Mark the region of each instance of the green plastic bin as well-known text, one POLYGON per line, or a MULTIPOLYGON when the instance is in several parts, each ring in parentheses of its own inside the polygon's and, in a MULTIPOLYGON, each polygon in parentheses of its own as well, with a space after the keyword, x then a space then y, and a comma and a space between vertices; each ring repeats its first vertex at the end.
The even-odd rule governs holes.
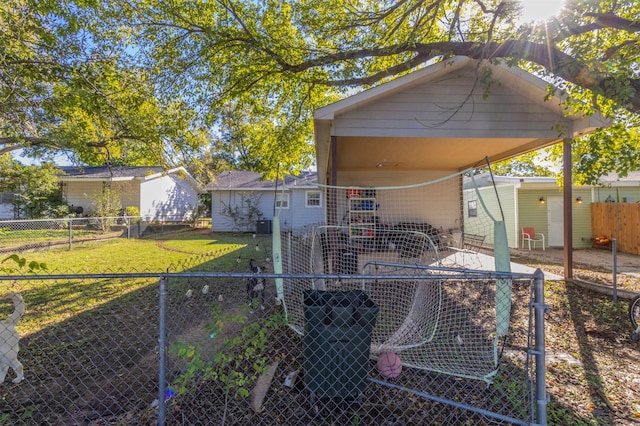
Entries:
POLYGON ((308 290, 304 292, 303 306, 305 319, 304 334, 304 375, 305 385, 313 398, 356 397, 364 391, 369 370, 369 363, 371 336, 379 309, 364 291, 347 291, 343 292, 308 290))

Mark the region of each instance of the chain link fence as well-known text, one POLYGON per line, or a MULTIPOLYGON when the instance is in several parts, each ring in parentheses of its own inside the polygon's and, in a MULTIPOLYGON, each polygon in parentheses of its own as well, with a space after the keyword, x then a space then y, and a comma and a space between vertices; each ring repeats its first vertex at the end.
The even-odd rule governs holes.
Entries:
POLYGON ((112 217, 73 217, 57 219, 11 220, 0 221, 0 253, 17 253, 39 249, 60 248, 72 248, 75 244, 117 238, 139 238, 150 235, 154 235, 201 226, 205 226, 207 222, 202 220, 188 221, 174 220, 174 218, 158 219, 151 221, 141 217, 125 216, 116 216, 112 217))
MULTIPOLYGON (((16 374, 10 369, 0 388, 0 424, 51 425, 164 425, 335 425, 486 424, 546 424, 546 398, 544 378, 544 309, 541 276, 469 272, 452 275, 434 271, 393 277, 396 286, 415 279, 436 287, 442 296, 429 338, 405 348, 386 348, 398 356, 382 356, 369 350, 390 327, 403 327, 388 322, 380 294, 362 286, 363 280, 373 283, 391 276, 361 276, 271 274, 266 259, 238 273, 214 272, 213 257, 201 256, 178 265, 168 265, 166 272, 124 272, 116 269, 99 274, 67 273, 0 277, 0 294, 17 293, 23 297, 27 310, 16 326, 21 338, 18 360, 24 367, 24 380, 12 384, 16 374), (292 313, 276 298, 275 277, 286 280, 322 280, 333 283, 326 292, 316 292, 310 287, 303 297, 305 324, 302 330, 290 325, 292 313), (483 334, 484 324, 494 320, 495 284, 508 278, 511 282, 509 332, 500 338, 483 334), (465 377, 463 367, 490 364, 490 373, 483 379, 465 377), (454 311, 470 326, 465 332, 451 327, 450 314, 454 311), (444 343, 457 345, 446 356, 438 357, 444 343), (430 358, 434 368, 424 368, 415 359, 430 358), (443 372, 442 364, 451 365, 460 371, 443 372)), ((15 308, 9 299, 1 299, 0 316, 9 319, 15 308)), ((10 356, 9 340, 2 334, 3 362, 10 356)))

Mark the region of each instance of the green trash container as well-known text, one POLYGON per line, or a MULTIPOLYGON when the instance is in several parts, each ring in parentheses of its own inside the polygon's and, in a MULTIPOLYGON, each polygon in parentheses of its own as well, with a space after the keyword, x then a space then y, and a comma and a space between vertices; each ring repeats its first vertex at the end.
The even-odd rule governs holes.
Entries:
POLYGON ((356 290, 340 292, 330 291, 306 290, 304 294, 303 305, 305 319, 304 334, 304 378, 306 387, 313 398, 356 397, 364 391, 369 370, 369 361, 371 336, 378 312, 378 308, 365 292, 356 290))

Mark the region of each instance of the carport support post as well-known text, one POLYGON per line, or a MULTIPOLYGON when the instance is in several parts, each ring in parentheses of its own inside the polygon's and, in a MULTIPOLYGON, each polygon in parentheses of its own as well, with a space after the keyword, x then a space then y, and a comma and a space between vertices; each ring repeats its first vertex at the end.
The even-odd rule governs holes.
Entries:
POLYGON ((563 194, 564 220, 564 271, 565 279, 569 280, 573 278, 573 259, 572 230, 572 149, 571 144, 572 140, 569 138, 563 138, 563 168, 564 190, 563 194))
POLYGON ((166 277, 161 277, 159 283, 159 354, 158 383, 158 419, 157 426, 165 426, 165 391, 166 385, 165 381, 166 367, 166 309, 167 287, 167 281, 166 277))
POLYGON ((613 266, 612 270, 613 278, 612 276, 613 296, 613 302, 618 303, 617 280, 617 239, 612 237, 612 244, 613 266))

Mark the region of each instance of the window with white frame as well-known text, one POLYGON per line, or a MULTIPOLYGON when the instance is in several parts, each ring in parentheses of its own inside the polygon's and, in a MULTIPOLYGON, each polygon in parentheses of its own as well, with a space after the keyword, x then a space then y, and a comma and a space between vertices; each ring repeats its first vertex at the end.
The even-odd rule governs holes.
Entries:
POLYGON ((306 194, 306 206, 309 207, 322 207, 321 198, 321 192, 319 191, 307 191, 306 194))
POLYGON ((475 200, 469 200, 468 203, 468 217, 477 217, 477 201, 475 200))
POLYGON ((289 207, 289 194, 287 193, 277 193, 276 196, 276 208, 288 209, 289 207))

